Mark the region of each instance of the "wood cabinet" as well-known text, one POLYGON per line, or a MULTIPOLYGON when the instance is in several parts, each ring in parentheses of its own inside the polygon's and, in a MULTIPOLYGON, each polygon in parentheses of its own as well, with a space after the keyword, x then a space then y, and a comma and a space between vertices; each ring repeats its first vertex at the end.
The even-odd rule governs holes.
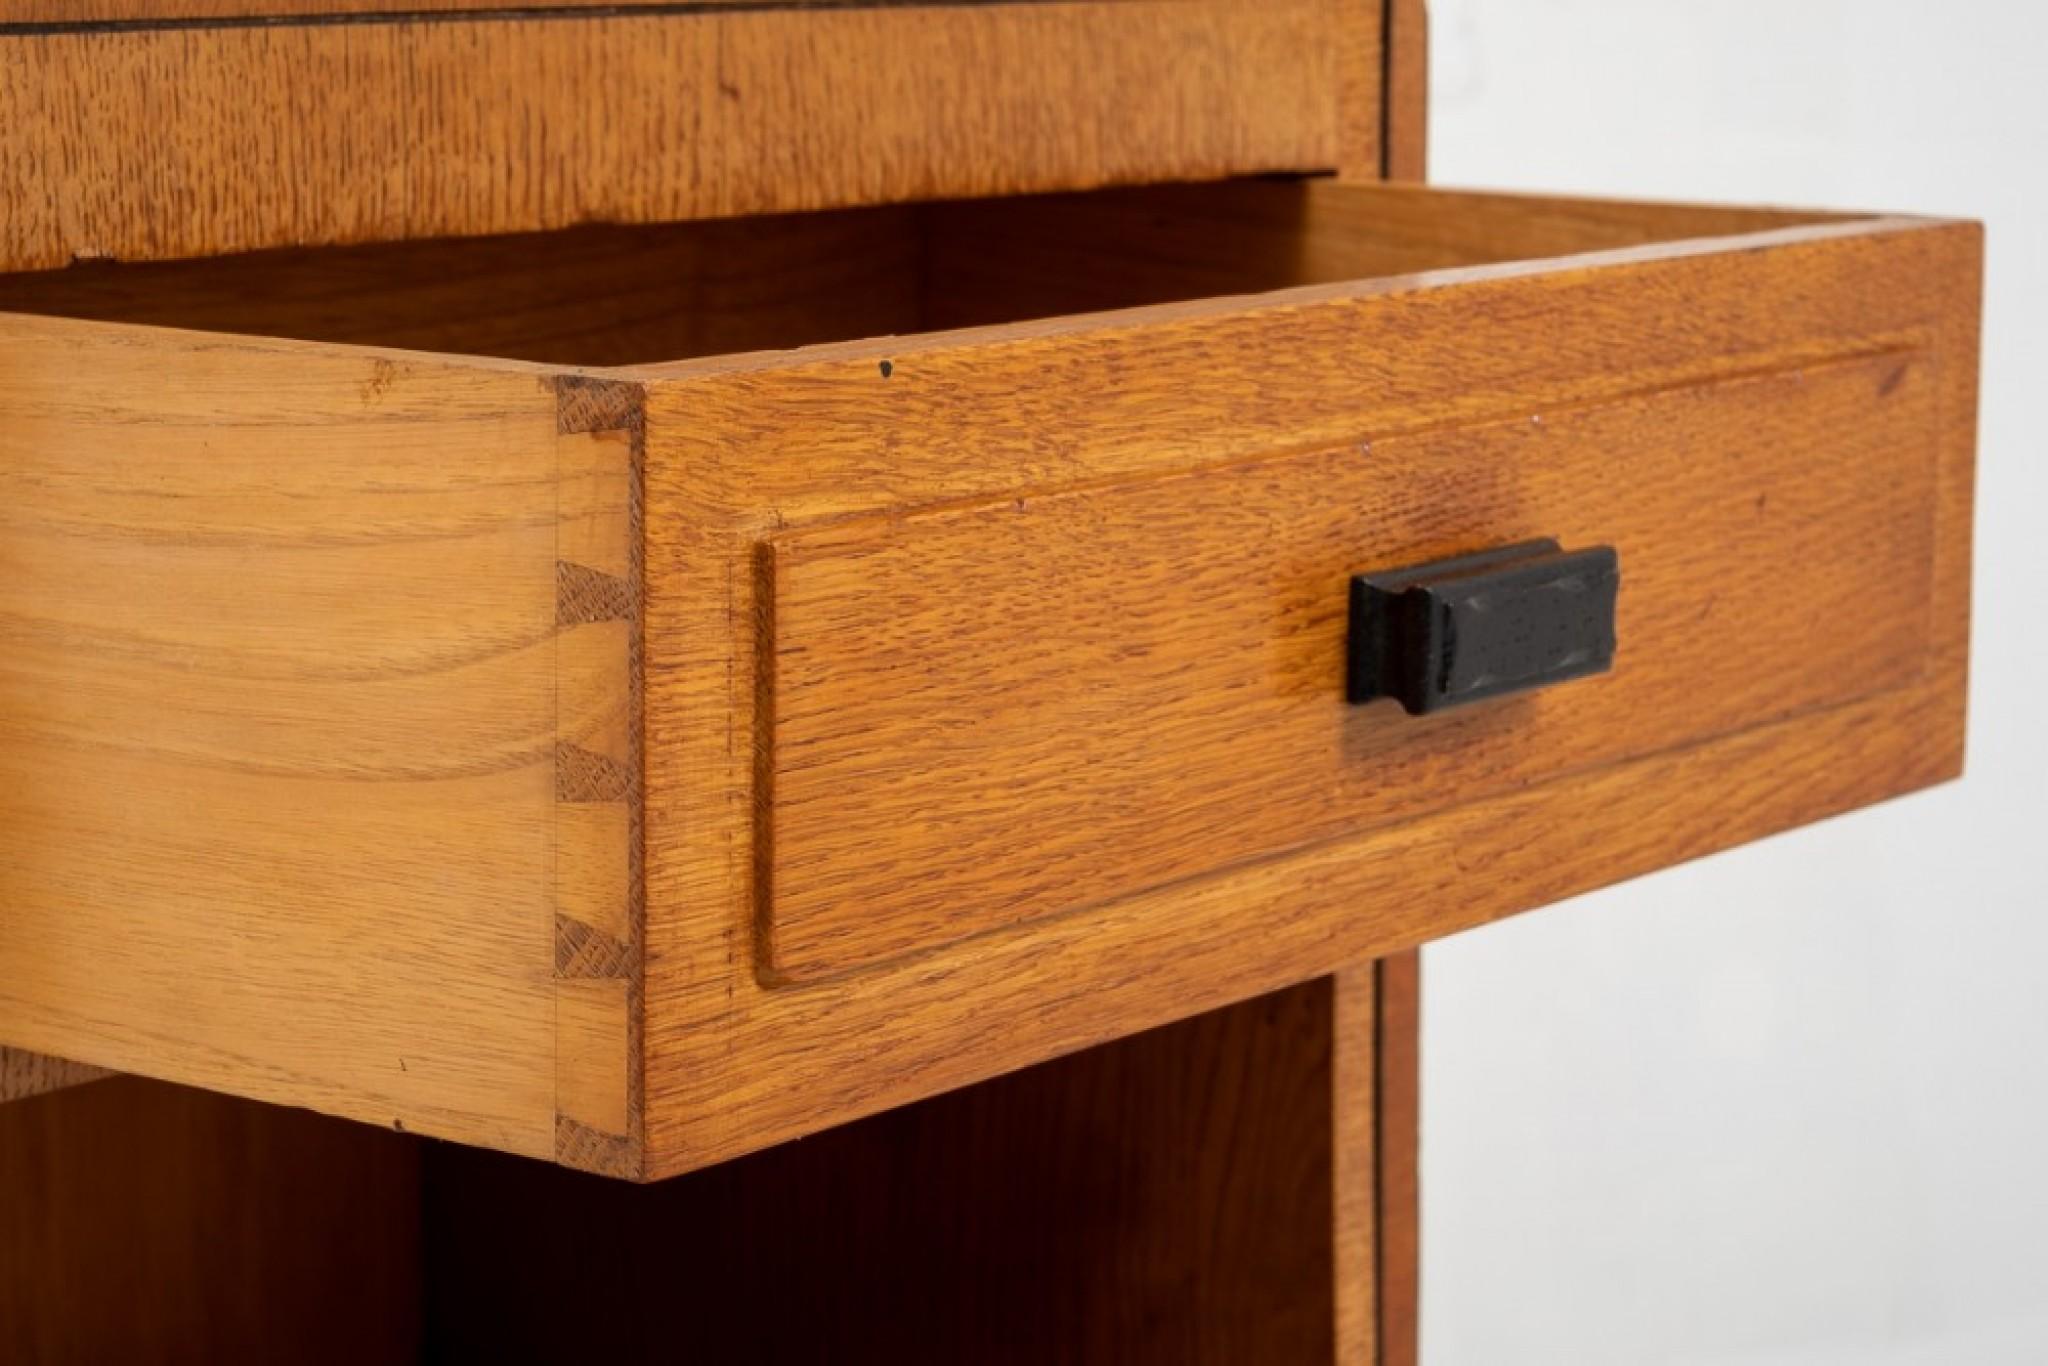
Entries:
MULTIPOLYGON (((0 0, 0 621, 0 1074, 21 1094, 101 1068, 138 1075, 0 1110, 0 1187, 71 1191, 91 1165, 208 1191, 256 1141, 286 1189, 322 1163, 368 1172, 359 1205, 279 1197, 236 1225, 274 1241, 403 1242, 369 1331, 427 1355, 660 1358, 681 1285, 713 1359, 1410 1360, 1414 1348, 1414 948, 1428 939, 1954 775, 1961 764, 1981 232, 1960 222, 1422 189, 1419 7, 1354 0, 1120 0, 908 6, 47 5, 0 0), (1350 577, 1542 537, 1615 549, 1614 664, 1596 676, 1423 717, 1344 695, 1350 577)), ((131 1207, 0 1214, 0 1315, 30 1354, 281 1351, 320 1308, 93 1326, 24 1268, 135 1276, 131 1207)), ((197 1232, 222 1253, 151 1275, 169 1303, 228 1272, 236 1239, 197 1232)), ((200 1229, 220 1213, 187 1198, 146 1215, 200 1229)))

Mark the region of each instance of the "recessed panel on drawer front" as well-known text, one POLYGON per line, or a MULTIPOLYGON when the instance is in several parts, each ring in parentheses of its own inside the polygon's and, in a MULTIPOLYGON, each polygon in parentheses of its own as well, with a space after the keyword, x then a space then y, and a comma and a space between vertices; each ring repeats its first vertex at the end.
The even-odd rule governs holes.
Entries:
POLYGON ((1883 351, 1334 448, 1252 459, 1180 473, 818 527, 774 537, 764 561, 772 643, 766 646, 762 928, 769 972, 788 980, 818 977, 1118 897, 1569 773, 1685 744, 1909 683, 1922 668, 1929 624, 1937 445, 1927 357, 1910 349, 1883 351), (1428 717, 1345 702, 1348 576, 1540 536, 1615 546, 1623 568, 1612 673, 1428 717))

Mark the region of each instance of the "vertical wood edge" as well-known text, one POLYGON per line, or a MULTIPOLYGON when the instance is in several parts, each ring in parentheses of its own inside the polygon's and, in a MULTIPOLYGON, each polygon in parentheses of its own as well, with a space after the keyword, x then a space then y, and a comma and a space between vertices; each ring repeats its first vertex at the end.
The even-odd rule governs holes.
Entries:
POLYGON ((1419 1025, 1420 953, 1414 950, 1380 959, 1374 971, 1376 990, 1370 1003, 1374 1025, 1374 1215, 1376 1224, 1374 1274, 1379 1366, 1415 1366, 1419 1358, 1419 1119, 1419 1025))
POLYGON ((783 984, 787 977, 777 969, 773 893, 774 838, 776 629, 775 625, 776 549, 773 540, 762 540, 754 546, 750 563, 754 600, 752 640, 754 652, 752 802, 752 873, 749 893, 754 973, 757 984, 768 988, 783 984))
POLYGON ((1386 156, 1387 119, 1384 88, 1388 63, 1389 15, 1393 0, 1329 0, 1329 26, 1337 69, 1333 86, 1334 169, 1342 179, 1380 180, 1386 156))
POLYGON ((553 972, 556 986, 555 1157, 563 1165, 635 1179, 644 1169, 642 1040, 644 883, 642 777, 642 667, 641 538, 644 443, 644 391, 630 382, 563 374, 557 377, 556 742, 553 972))
POLYGON ((1427 0, 1385 0, 1381 85, 1384 117, 1380 177, 1388 181, 1420 183, 1426 179, 1428 104, 1428 25, 1427 0))
POLYGON ((1379 1241, 1377 1202, 1377 1080, 1379 1036, 1375 1001, 1378 989, 1376 964, 1369 963, 1336 973, 1330 981, 1333 995, 1331 1018, 1332 1267, 1335 1359, 1339 1366, 1373 1366, 1379 1352, 1377 1313, 1379 1241))
POLYGON ((1970 221, 1948 224, 1943 233, 1956 279, 1948 310, 1935 340, 1938 381, 1937 426, 1951 444, 1941 457, 1945 485, 1939 495, 1952 503, 1947 526, 1938 525, 1937 593, 1946 584, 1951 599, 1934 605, 1954 635, 1953 772, 1959 777, 1966 766, 1970 649, 1972 630, 1975 508, 1981 392, 1981 360, 1986 234, 1983 223, 1970 221))
MULTIPOLYGON (((1420 951, 1412 950, 1379 960, 1373 969, 1373 1164, 1375 1240, 1373 1266, 1374 1360, 1380 1366, 1416 1366, 1419 1360, 1420 1086, 1420 951)), ((1382 115, 1380 179, 1420 184, 1426 180, 1429 82, 1427 0, 1384 0, 1380 85, 1382 115)))

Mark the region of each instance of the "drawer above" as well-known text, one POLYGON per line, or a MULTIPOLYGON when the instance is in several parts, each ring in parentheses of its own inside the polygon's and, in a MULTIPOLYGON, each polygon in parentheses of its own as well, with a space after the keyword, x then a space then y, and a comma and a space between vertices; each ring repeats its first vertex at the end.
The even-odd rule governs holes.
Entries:
MULTIPOLYGON (((0 1043, 643 1177, 701 1165, 1951 776, 1961 765, 1980 236, 1974 224, 1497 196, 1288 179, 129 265, 0 278, 0 874, 0 1043), (1540 539, 1614 551, 1611 667, 1426 715, 1345 696, 1353 579, 1540 539)), ((1522 611, 1468 583, 1462 611, 1522 611)))

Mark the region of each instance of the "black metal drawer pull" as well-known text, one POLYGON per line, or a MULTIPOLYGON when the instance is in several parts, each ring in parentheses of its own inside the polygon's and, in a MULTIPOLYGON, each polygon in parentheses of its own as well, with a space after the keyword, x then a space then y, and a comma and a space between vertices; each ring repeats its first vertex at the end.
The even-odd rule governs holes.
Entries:
POLYGON ((1356 576, 1351 581, 1347 695, 1356 704, 1391 695, 1415 715, 1608 671, 1615 651, 1614 617, 1619 578, 1616 550, 1604 546, 1564 553, 1555 540, 1543 539, 1415 566, 1356 576))

